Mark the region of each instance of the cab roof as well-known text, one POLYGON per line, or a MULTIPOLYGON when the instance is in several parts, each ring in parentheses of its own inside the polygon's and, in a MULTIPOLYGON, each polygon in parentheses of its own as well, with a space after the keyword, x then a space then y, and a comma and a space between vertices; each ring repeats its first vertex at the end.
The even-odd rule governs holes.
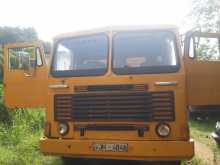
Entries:
POLYGON ((108 27, 100 28, 89 30, 80 31, 76 32, 65 33, 58 35, 54 37, 54 40, 59 40, 59 39, 71 37, 85 35, 89 35, 99 33, 115 32, 128 31, 148 30, 164 30, 173 31, 174 33, 178 33, 178 27, 174 25, 149 25, 145 26, 118 26, 108 27))

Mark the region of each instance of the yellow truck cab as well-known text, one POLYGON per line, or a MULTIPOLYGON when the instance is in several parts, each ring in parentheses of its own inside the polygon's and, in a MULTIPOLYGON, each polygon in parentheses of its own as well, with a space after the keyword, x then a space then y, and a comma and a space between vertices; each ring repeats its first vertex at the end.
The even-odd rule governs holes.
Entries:
POLYGON ((201 33, 192 31, 186 34, 184 45, 184 53, 182 53, 180 38, 177 27, 173 26, 148 26, 146 27, 124 27, 108 28, 60 35, 55 38, 49 67, 46 64, 42 47, 40 43, 9 44, 4 46, 4 86, 5 102, 8 107, 13 108, 42 107, 46 108, 46 113, 44 137, 40 141, 40 150, 45 154, 58 155, 66 157, 132 160, 161 161, 179 164, 179 161, 192 158, 194 154, 194 141, 190 139, 187 115, 187 105, 219 104, 220 89, 216 91, 211 91, 216 85, 212 84, 219 82, 220 64, 216 63, 198 61, 196 57, 196 41, 201 37, 219 38, 220 34, 201 33), (31 54, 29 59, 22 58, 20 67, 17 55, 21 51, 31 54), (210 70, 215 71, 210 74, 210 70))

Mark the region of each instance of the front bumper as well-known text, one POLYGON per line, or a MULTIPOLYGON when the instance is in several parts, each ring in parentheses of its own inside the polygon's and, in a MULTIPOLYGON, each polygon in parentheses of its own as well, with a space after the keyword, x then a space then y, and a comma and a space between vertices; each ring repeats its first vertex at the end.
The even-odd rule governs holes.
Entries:
POLYGON ((58 139, 54 139, 42 138, 40 141, 40 147, 41 151, 45 154, 76 157, 92 158, 113 159, 136 160, 145 160, 149 161, 160 160, 183 160, 192 158, 194 154, 194 140, 186 141, 121 141, 99 140, 90 140, 58 139), (94 151, 91 147, 93 143, 128 143, 128 152, 108 152, 94 151))

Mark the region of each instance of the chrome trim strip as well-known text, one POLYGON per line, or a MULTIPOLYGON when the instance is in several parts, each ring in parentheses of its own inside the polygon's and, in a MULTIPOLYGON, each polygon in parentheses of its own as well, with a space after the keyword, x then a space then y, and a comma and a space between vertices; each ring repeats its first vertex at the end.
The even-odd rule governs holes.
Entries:
POLYGON ((157 86, 175 86, 179 83, 175 81, 170 81, 168 82, 155 82, 154 84, 157 86))
POLYGON ((53 85, 48 85, 49 88, 54 89, 64 88, 68 88, 69 86, 66 84, 51 84, 53 85))

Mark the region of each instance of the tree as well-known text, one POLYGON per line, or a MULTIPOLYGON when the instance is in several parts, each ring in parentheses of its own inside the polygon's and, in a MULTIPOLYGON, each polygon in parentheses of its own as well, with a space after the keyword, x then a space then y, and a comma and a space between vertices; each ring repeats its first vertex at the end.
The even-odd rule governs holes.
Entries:
MULTIPOLYGON (((191 11, 187 18, 188 23, 193 25, 194 27, 198 27, 200 28, 202 32, 220 32, 220 1, 218 0, 193 0, 192 5, 191 11)), ((207 38, 202 38, 200 39, 196 39, 200 42, 197 45, 197 50, 196 48, 197 56, 198 60, 206 60, 213 61, 220 60, 220 51, 219 42, 220 40, 215 38, 211 39, 207 38)))
POLYGON ((193 0, 192 4, 192 8, 190 13, 188 17, 190 21, 194 26, 199 27, 200 27, 202 31, 209 32, 220 32, 220 1, 218 0, 193 0))
POLYGON ((23 42, 34 41, 38 39, 37 33, 35 29, 31 27, 26 28, 14 27, 0 27, 0 44, 3 44, 11 42, 23 42))

